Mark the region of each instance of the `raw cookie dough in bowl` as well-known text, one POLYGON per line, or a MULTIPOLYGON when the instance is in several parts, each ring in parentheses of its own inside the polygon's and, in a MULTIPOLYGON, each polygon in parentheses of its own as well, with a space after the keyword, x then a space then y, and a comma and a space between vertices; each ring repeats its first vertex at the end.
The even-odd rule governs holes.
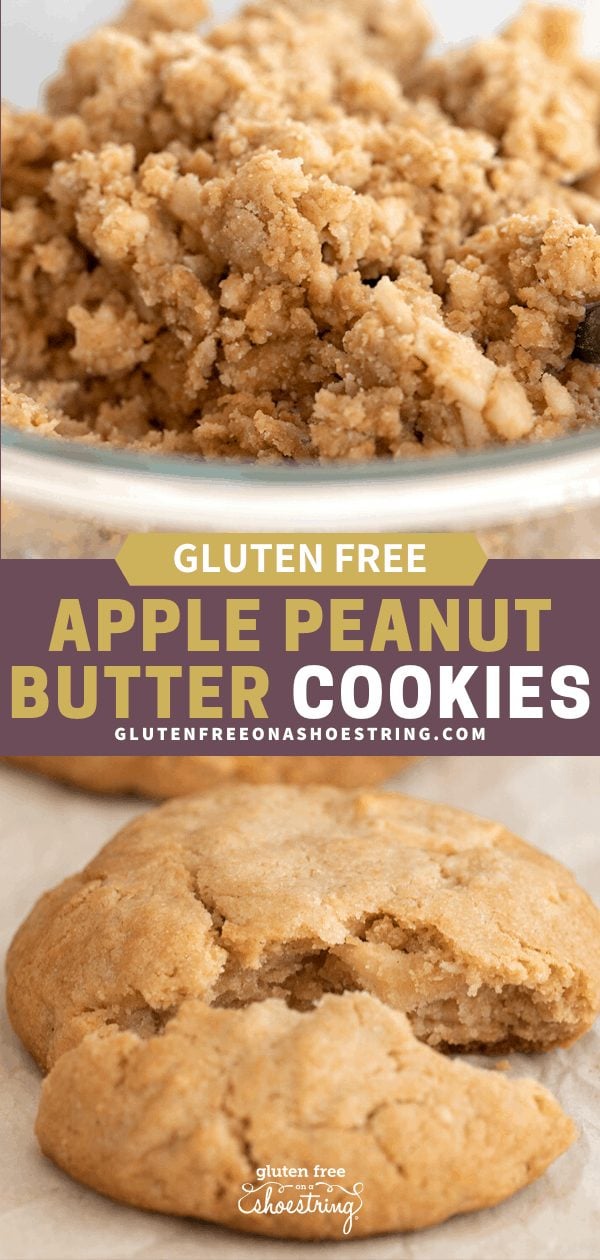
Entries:
MULTIPOLYGON (((248 527, 334 527, 341 522, 420 528, 503 522, 600 498, 600 402, 596 307, 600 299, 600 76, 579 51, 576 15, 532 3, 500 36, 437 57, 429 53, 431 29, 418 0, 254 3, 230 21, 196 31, 203 4, 167 6, 134 0, 120 20, 75 45, 48 93, 47 112, 6 116, 5 337, 8 476, 17 518, 30 486, 30 503, 78 515, 108 527, 248 527), (315 476, 321 464, 338 465, 339 480, 324 484, 315 476)), ((82 553, 101 554, 101 536, 80 531, 82 553)))
POLYGON ((413 759, 404 757, 332 757, 293 756, 146 757, 99 757, 95 756, 39 757, 12 757, 5 759, 22 767, 94 792, 113 794, 129 793, 158 798, 176 797, 214 788, 226 783, 265 783, 323 784, 348 787, 376 785, 390 778, 410 764, 413 759))
POLYGON ((325 1215, 244 1215, 237 1203, 259 1167, 343 1166, 348 1186, 360 1183, 363 1206, 352 1229, 355 1235, 418 1228, 501 1200, 540 1174, 573 1141, 575 1130, 554 1099, 539 1085, 454 1061, 439 1050, 549 1050, 573 1041, 590 1027, 600 1004, 600 914, 566 869, 497 826, 458 811, 394 795, 275 785, 234 787, 170 803, 130 823, 86 868, 41 899, 15 937, 8 958, 8 1005, 14 1028, 47 1075, 36 1129, 44 1151, 75 1178, 124 1202, 285 1237, 340 1237, 339 1218, 325 1215))

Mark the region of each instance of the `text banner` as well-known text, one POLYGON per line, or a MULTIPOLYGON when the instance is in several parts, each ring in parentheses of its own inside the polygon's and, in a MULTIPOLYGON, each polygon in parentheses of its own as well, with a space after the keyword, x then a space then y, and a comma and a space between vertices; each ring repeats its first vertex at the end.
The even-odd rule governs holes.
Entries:
POLYGON ((332 589, 279 586, 214 587, 201 592, 172 587, 129 586, 114 561, 30 561, 5 562, 1 665, 0 745, 3 755, 158 753, 199 755, 392 754, 596 754, 600 752, 599 664, 600 586, 596 561, 490 561, 469 589, 354 584, 332 589))

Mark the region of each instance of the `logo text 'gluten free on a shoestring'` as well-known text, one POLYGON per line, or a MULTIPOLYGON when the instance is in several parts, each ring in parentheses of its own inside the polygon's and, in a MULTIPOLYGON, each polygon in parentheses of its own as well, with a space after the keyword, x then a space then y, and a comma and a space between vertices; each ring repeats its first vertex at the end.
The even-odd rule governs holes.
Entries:
POLYGON ((238 1201, 239 1211, 244 1215, 278 1216, 289 1215, 327 1215, 340 1217, 340 1232, 345 1236, 349 1235, 363 1204, 361 1195, 364 1188, 362 1181, 349 1186, 342 1184, 347 1172, 342 1168, 330 1168, 315 1164, 311 1168, 305 1167, 294 1168, 285 1166, 273 1168, 269 1165, 256 1169, 256 1181, 243 1183, 238 1201))

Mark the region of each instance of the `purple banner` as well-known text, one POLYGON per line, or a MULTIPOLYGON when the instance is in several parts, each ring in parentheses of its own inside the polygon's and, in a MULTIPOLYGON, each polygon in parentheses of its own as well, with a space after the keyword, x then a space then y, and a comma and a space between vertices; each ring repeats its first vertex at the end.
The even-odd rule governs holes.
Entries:
POLYGON ((438 587, 237 588, 131 588, 113 561, 26 561, 3 561, 0 744, 1 755, 89 754, 240 755, 266 754, 579 755, 600 753, 600 695, 598 653, 600 617, 599 563, 595 561, 490 561, 473 587, 459 592, 438 587), (228 601, 258 601, 257 609, 236 610, 236 632, 228 646, 228 601), (293 600, 313 600, 323 624, 311 629, 311 610, 290 608, 293 600), (299 650, 290 650, 292 622, 299 650), (156 610, 153 600, 170 604, 156 610))

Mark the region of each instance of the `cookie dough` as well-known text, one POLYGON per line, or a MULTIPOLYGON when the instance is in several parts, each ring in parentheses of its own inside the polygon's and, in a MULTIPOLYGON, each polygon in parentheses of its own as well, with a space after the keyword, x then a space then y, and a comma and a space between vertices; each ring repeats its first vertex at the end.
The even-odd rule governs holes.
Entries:
POLYGON ((544 1050, 569 1043, 588 1029, 600 1004, 600 914, 566 869, 491 822, 395 794, 367 794, 326 787, 236 786, 170 803, 130 823, 84 870, 41 898, 13 941, 8 958, 8 1006, 14 1029, 48 1073, 37 1127, 43 1149, 78 1179, 127 1202, 285 1236, 332 1237, 340 1222, 325 1216, 244 1216, 236 1206, 241 1186, 262 1165, 325 1163, 366 1184, 357 1232, 416 1228, 501 1199, 539 1174, 571 1141, 574 1132, 555 1101, 537 1085, 451 1062, 429 1047, 544 1050))
POLYGON ((5 122, 4 351, 7 363, 4 420, 36 432, 156 451, 275 460, 402 458, 561 435, 600 421, 600 376, 596 342, 590 343, 589 312, 600 299, 600 70, 579 52, 577 15, 531 2, 501 35, 439 56, 428 55, 431 28, 418 0, 256 0, 233 20, 197 33, 204 0, 133 0, 120 20, 75 45, 48 93, 46 113, 7 113, 5 122))
POLYGON ((226 783, 319 783, 345 787, 377 785, 406 767, 412 759, 400 757, 345 757, 295 756, 285 757, 194 757, 130 757, 32 757, 6 758, 9 762, 94 792, 113 794, 129 793, 155 798, 176 797, 214 788, 226 783))

